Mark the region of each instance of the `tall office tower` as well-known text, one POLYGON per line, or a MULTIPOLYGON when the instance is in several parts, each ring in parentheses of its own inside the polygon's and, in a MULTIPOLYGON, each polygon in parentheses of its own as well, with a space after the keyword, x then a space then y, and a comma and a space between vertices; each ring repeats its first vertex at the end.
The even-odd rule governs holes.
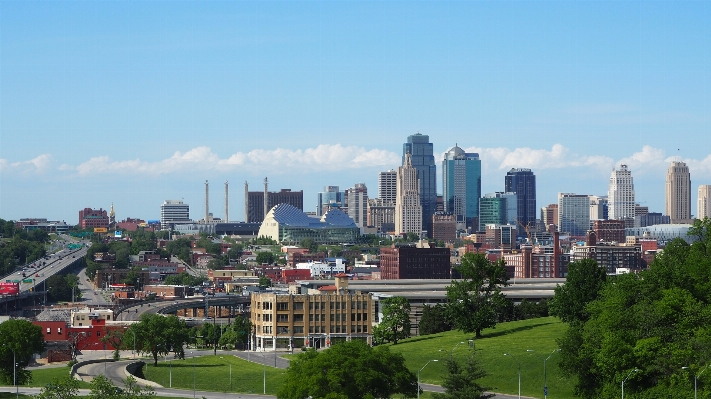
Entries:
POLYGON ((397 172, 392 169, 386 172, 379 172, 378 177, 378 184, 379 194, 378 198, 382 200, 385 203, 390 202, 395 203, 397 195, 397 172))
POLYGON ((589 196, 590 202, 590 220, 607 220, 609 215, 608 196, 594 196, 589 196))
POLYGON ((279 204, 284 203, 291 205, 303 211, 303 191, 291 191, 291 189, 282 189, 278 192, 267 192, 265 183, 265 191, 248 191, 248 186, 245 181, 245 222, 250 223, 261 223, 265 218, 264 209, 268 211, 275 206, 279 204))
POLYGON ((352 218, 361 230, 368 225, 367 220, 367 213, 368 199, 367 188, 364 183, 358 183, 353 187, 348 189, 347 197, 348 199, 348 216, 352 218))
POLYGON ((421 185, 418 178, 417 170, 412 164, 411 156, 408 152, 405 156, 404 166, 398 168, 397 175, 397 198, 395 206, 395 234, 414 233, 421 237, 423 223, 422 217, 423 213, 420 197, 420 189, 421 185))
POLYGON ((479 205, 479 222, 478 231, 485 231, 487 224, 492 224, 503 225, 507 224, 507 198, 501 195, 504 193, 496 192, 494 193, 485 194, 483 198, 481 198, 479 205))
POLYGON ((160 214, 161 212, 161 229, 171 229, 175 222, 186 222, 190 221, 189 212, 189 205, 180 200, 165 200, 161 207, 160 214))
POLYGON ((672 161, 669 167, 666 178, 666 215, 670 216, 672 224, 681 223, 690 223, 691 217, 691 186, 689 168, 684 162, 678 161, 672 161))
POLYGON ((442 163, 443 194, 444 212, 455 214, 458 230, 464 230, 468 228, 474 230, 480 227, 476 220, 479 216, 479 200, 481 196, 481 161, 477 153, 466 153, 456 145, 445 153, 442 163))
POLYGON ((339 186, 325 186, 323 192, 318 192, 318 199, 316 213, 317 216, 322 216, 330 210, 336 208, 344 208, 345 192, 339 191, 339 186))
POLYGON ((613 169, 610 179, 608 191, 608 211, 609 219, 618 220, 633 219, 635 215, 635 194, 633 180, 631 173, 627 166, 623 164, 619 170, 613 169))
MULTIPOLYGON (((535 227, 537 210, 536 203, 536 188, 535 175, 530 169, 512 168, 505 177, 505 192, 516 192, 517 206, 517 215, 516 219, 518 223, 535 227)), ((517 230, 519 237, 524 237, 526 234, 524 227, 517 230)))
POLYGON ((550 204, 541 208, 541 218, 542 222, 548 232, 548 226, 553 225, 557 227, 558 219, 558 204, 550 204))
POLYGON ((569 193, 558 193, 558 228, 560 232, 574 236, 585 236, 590 227, 590 200, 588 195, 580 195, 569 193))
POLYGON ((698 203, 697 218, 702 219, 707 217, 711 219, 711 185, 700 185, 698 191, 698 203))
POLYGON ((405 163, 406 154, 410 154, 411 158, 411 164, 417 171, 417 176, 419 180, 419 192, 422 209, 422 216, 423 230, 427 231, 428 236, 431 236, 432 215, 436 212, 437 187, 436 182, 436 167, 433 152, 433 144, 429 143, 429 136, 418 133, 407 137, 407 142, 403 144, 403 166, 405 163))

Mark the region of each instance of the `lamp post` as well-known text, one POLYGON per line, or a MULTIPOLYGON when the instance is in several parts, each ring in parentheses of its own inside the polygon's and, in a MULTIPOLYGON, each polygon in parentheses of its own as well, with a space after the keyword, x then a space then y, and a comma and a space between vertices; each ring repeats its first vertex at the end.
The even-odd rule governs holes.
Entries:
POLYGON ((417 388, 418 388, 417 393, 417 398, 419 399, 420 397, 420 373, 429 363, 439 361, 436 359, 432 360, 429 360, 422 368, 418 370, 417 379, 418 379, 417 388))
POLYGON ((516 357, 511 354, 507 353, 505 353, 504 356, 510 356, 517 362, 518 366, 518 398, 520 399, 521 397, 521 372, 520 363, 516 357))
POLYGON ((13 383, 16 387, 16 398, 19 398, 19 386, 17 385, 16 376, 16 368, 17 364, 16 359, 16 354, 15 350, 9 347, 8 345, 4 344, 3 347, 8 347, 13 353, 13 383))
POLYGON ((639 370, 637 367, 629 372, 626 378, 624 378, 621 384, 621 394, 622 399, 624 399, 624 383, 625 383, 627 379, 629 379, 632 374, 639 371, 639 370))
POLYGON ((193 352, 190 352, 191 355, 193 359, 194 380, 193 383, 194 399, 196 398, 196 380, 195 361, 195 357, 193 354, 193 352))
MULTIPOLYGON (((232 389, 232 370, 231 363, 228 362, 229 366, 229 376, 230 388, 230 392, 232 389)), ((220 358, 221 359, 223 359, 222 355, 220 358)))
POLYGON ((133 350, 132 354, 135 361, 136 355, 135 357, 136 347, 136 336, 135 331, 129 328, 127 331, 131 332, 133 336, 133 350))
POLYGON ((262 347, 263 368, 263 394, 266 395, 266 360, 265 355, 266 357, 265 348, 262 347))
MULTIPOLYGON (((546 363, 549 358, 555 353, 560 351, 560 349, 554 349, 547 358, 544 358, 544 398, 547 398, 548 389, 547 388, 547 381, 546 376, 547 378, 546 369, 546 363)), ((526 351, 535 353, 535 351, 530 349, 526 351)))
MULTIPOLYGON (((708 364, 699 374, 694 374, 694 399, 697 399, 697 380, 705 371, 709 366, 708 364)), ((685 366, 681 368, 683 369, 687 369, 692 370, 688 367, 685 366)))

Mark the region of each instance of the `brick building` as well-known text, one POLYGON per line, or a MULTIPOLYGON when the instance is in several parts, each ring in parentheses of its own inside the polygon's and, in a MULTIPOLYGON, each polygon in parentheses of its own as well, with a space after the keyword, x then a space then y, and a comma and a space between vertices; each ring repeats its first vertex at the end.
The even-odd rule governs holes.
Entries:
POLYGON ((382 279, 451 279, 450 248, 427 248, 405 247, 387 247, 381 249, 380 263, 382 279))
POLYGON ((109 228, 109 217, 107 211, 102 209, 96 210, 89 208, 85 208, 79 211, 79 224, 82 229, 105 228, 109 228))

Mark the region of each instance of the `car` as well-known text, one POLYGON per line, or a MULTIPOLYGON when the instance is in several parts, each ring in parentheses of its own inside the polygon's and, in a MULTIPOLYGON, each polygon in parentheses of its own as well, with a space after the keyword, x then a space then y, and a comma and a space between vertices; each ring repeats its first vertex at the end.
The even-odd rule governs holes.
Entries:
POLYGON ((37 273, 36 272, 35 277, 40 277, 39 273, 37 273))

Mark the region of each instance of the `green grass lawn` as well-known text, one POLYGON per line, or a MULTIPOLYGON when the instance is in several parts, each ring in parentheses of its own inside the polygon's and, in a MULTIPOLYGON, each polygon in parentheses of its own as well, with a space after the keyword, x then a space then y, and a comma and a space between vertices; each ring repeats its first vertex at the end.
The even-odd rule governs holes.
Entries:
MULTIPOLYGON (((403 355, 409 368, 415 373, 430 360, 440 360, 430 363, 421 373, 421 381, 440 385, 445 371, 445 360, 458 342, 466 342, 457 346, 453 353, 454 358, 464 360, 470 350, 468 340, 472 339, 478 356, 484 368, 490 375, 482 380, 483 385, 491 387, 494 392, 518 394, 518 366, 516 360, 503 354, 510 353, 521 363, 521 395, 543 398, 543 359, 557 348, 556 339, 562 336, 567 326, 555 318, 549 317, 500 324, 494 329, 484 330, 482 339, 474 340, 473 334, 465 334, 455 331, 406 339, 395 345, 389 345, 390 349, 403 355)), ((196 390, 239 393, 263 393, 263 366, 229 355, 190 358, 186 360, 160 361, 156 368, 151 363, 144 369, 147 379, 168 387, 172 362, 172 388, 193 390, 193 377, 196 390), (232 386, 230 389, 230 363, 232 371, 232 386)), ((547 363, 547 382, 550 399, 573 397, 572 381, 561 377, 557 361, 560 355, 554 354, 547 363)), ((54 378, 68 375, 69 367, 34 370, 32 386, 43 387, 54 378)), ((285 370, 266 366, 267 393, 275 395, 281 386, 285 370)), ((81 388, 87 388, 89 384, 81 383, 81 388)), ((429 394, 423 394, 422 398, 428 398, 429 394)))
POLYGON ((184 360, 160 361, 156 367, 151 363, 143 369, 146 378, 160 384, 165 387, 169 387, 172 362, 172 388, 192 390, 194 385, 196 390, 213 391, 218 392, 263 393, 264 385, 264 374, 266 370, 266 390, 267 394, 275 395, 281 386, 285 370, 257 364, 230 355, 204 356, 184 360), (232 376, 232 387, 230 387, 230 364, 232 376))
MULTIPOLYGON (((440 385, 446 370, 446 364, 442 361, 450 357, 450 352, 461 341, 452 354, 455 359, 465 359, 469 350, 469 339, 473 340, 473 344, 483 367, 490 375, 482 380, 483 385, 490 387, 496 392, 512 394, 518 394, 518 366, 516 359, 521 363, 521 395, 543 398, 543 360, 557 348, 556 339, 562 336, 568 326, 553 317, 547 317, 499 324, 495 329, 483 330, 481 339, 474 339, 474 334, 465 334, 455 331, 411 338, 400 342, 396 345, 390 345, 390 349, 403 355, 409 368, 415 373, 430 360, 440 360, 430 363, 421 373, 421 381, 440 385), (516 357, 503 356, 507 352, 516 357)), ((573 398, 573 381, 561 377, 558 367, 559 354, 555 353, 547 362, 547 372, 548 398, 573 398)))

